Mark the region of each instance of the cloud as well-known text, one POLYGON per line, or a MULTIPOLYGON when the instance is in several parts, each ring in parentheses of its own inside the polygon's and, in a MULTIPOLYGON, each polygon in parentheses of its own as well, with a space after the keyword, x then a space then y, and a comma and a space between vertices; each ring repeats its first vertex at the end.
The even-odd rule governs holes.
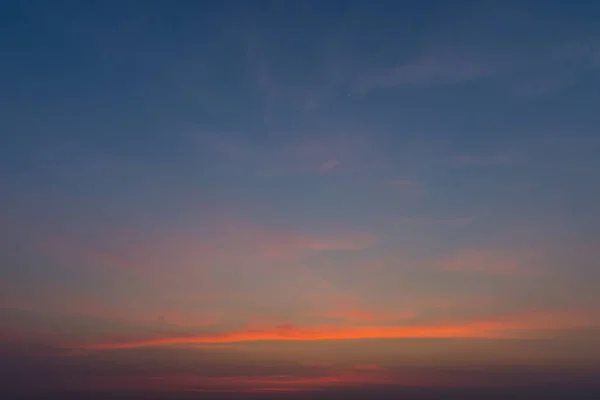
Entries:
POLYGON ((396 179, 392 180, 389 180, 388 183, 389 185, 394 186, 420 186, 420 184, 416 182, 410 180, 400 179, 396 179))
POLYGON ((320 168, 322 171, 326 171, 332 169, 336 167, 340 164, 340 162, 336 160, 330 159, 323 163, 320 168))
POLYGON ((252 374, 247 372, 229 376, 194 375, 186 374, 139 375, 125 374, 120 376, 80 379, 69 386, 85 390, 96 389, 113 390, 136 389, 142 387, 146 390, 204 392, 262 393, 279 392, 295 392, 318 391, 336 388, 354 388, 369 385, 436 386, 455 386, 460 381, 453 377, 448 378, 437 374, 433 371, 397 371, 380 368, 342 367, 312 367, 306 371, 302 369, 286 367, 284 366, 279 374, 261 375, 252 374))
POLYGON ((363 370, 380 371, 384 369, 379 365, 375 364, 359 364, 361 365, 356 365, 352 367, 355 369, 359 370, 363 370))
POLYGON ((530 41, 532 29, 546 29, 549 21, 544 21, 544 16, 510 7, 483 5, 470 6, 468 12, 455 7, 451 18, 446 18, 425 40, 412 57, 398 60, 394 63, 365 71, 356 81, 356 89, 363 94, 378 88, 436 87, 473 82, 486 85, 489 89, 519 96, 542 96, 551 94, 578 83, 600 68, 598 35, 572 31, 562 31, 559 37, 548 35, 530 41), (523 41, 506 39, 518 36, 529 38, 523 41))
POLYGON ((460 323, 432 325, 404 325, 400 326, 380 325, 361 325, 355 326, 337 325, 300 326, 292 324, 283 324, 261 328, 254 326, 250 329, 240 329, 215 333, 175 336, 165 336, 129 341, 104 341, 74 344, 69 347, 90 350, 103 350, 176 345, 186 345, 212 343, 227 343, 261 341, 308 341, 331 340, 372 339, 429 338, 509 338, 530 337, 533 332, 551 329, 573 329, 589 327, 597 323, 584 313, 560 312, 536 312, 517 315, 512 315, 489 319, 475 320, 460 323))
MULTIPOLYGON (((165 351, 142 349, 135 351, 133 358, 129 352, 115 352, 64 357, 51 357, 32 354, 31 348, 20 352, 0 347, 0 354, 11 368, 0 368, 6 378, 3 389, 12 389, 21 394, 26 391, 43 391, 46 395, 52 392, 68 390, 71 395, 78 392, 120 392, 130 390, 147 393, 156 392, 176 392, 180 394, 187 392, 257 393, 276 392, 309 392, 335 390, 362 391, 364 398, 372 398, 377 389, 384 389, 389 396, 391 387, 419 387, 419 394, 426 388, 443 388, 446 394, 450 387, 480 387, 536 385, 560 382, 595 382, 597 367, 576 368, 550 366, 512 365, 505 367, 479 363, 459 366, 425 365, 402 366, 370 361, 362 363, 287 362, 281 359, 230 359, 231 353, 189 349, 172 349, 165 351)), ((400 398, 413 398, 415 393, 408 392, 400 398)), ((474 398, 482 397, 479 391, 474 398)), ((440 398, 439 394, 430 398, 440 398)))
POLYGON ((186 265, 192 260, 208 262, 229 259, 247 258, 288 260, 324 251, 356 251, 370 248, 376 245, 376 238, 372 233, 349 230, 333 232, 329 234, 315 234, 258 225, 242 218, 221 215, 213 218, 209 223, 204 223, 188 229, 176 229, 162 228, 149 235, 143 232, 131 230, 125 234, 121 232, 90 240, 66 235, 51 237, 41 244, 45 251, 57 255, 71 255, 80 256, 96 264, 128 270, 149 271, 154 266, 175 268, 186 265))
POLYGON ((350 321, 362 321, 379 322, 405 320, 415 316, 414 312, 407 311, 403 312, 384 312, 380 311, 366 310, 364 308, 354 305, 356 306, 336 307, 332 308, 329 310, 311 313, 308 314, 309 316, 322 317, 329 319, 340 319, 350 321))
POLYGON ((424 186, 420 183, 415 181, 404 179, 393 179, 386 182, 389 186, 396 188, 406 194, 411 194, 418 197, 425 195, 425 190, 424 186))
POLYGON ((462 154, 455 156, 454 161, 460 164, 467 165, 476 165, 480 166, 485 165, 506 165, 514 163, 516 160, 515 156, 509 153, 499 153, 495 154, 462 154))
POLYGON ((452 217, 441 217, 437 218, 432 216, 423 215, 421 216, 399 217, 399 222, 404 223, 415 223, 423 225, 437 225, 458 226, 462 226, 470 224, 476 220, 476 216, 452 217))
POLYGON ((356 172, 382 168, 385 164, 385 158, 370 137, 362 134, 343 132, 324 132, 317 135, 306 135, 286 140, 270 142, 266 144, 260 144, 235 135, 224 136, 208 133, 202 133, 197 140, 203 145, 213 150, 215 154, 228 170, 246 174, 250 173, 260 176, 281 176, 299 174, 318 174, 335 168, 348 172, 356 172))
POLYGON ((455 252, 441 259, 437 262, 437 267, 442 270, 470 273, 483 273, 520 276, 538 272, 533 263, 536 259, 536 254, 529 251, 507 251, 492 249, 463 249, 455 252))
POLYGON ((496 65, 471 56, 455 55, 452 51, 435 53, 427 54, 408 63, 390 68, 381 69, 363 78, 358 84, 359 91, 364 93, 374 89, 383 87, 414 86, 428 86, 453 84, 491 77, 496 71, 496 65))
POLYGON ((11 294, 10 300, 15 307, 36 308, 40 310, 59 310, 102 317, 114 315, 118 319, 161 321, 165 325, 198 326, 222 320, 224 314, 228 320, 234 320, 249 309, 266 307, 263 303, 276 296, 279 300, 277 311, 312 303, 331 290, 325 275, 309 265, 316 256, 340 255, 347 252, 359 252, 377 247, 377 237, 371 233, 346 229, 321 229, 319 233, 257 224, 246 219, 227 215, 215 215, 184 226, 163 227, 150 232, 120 227, 95 234, 77 235, 57 232, 48 238, 42 239, 37 250, 47 259, 62 265, 75 276, 80 286, 48 279, 23 295, 11 294), (97 289, 110 290, 111 296, 103 296, 100 291, 86 291, 78 288, 92 285, 97 289), (306 293, 306 287, 312 287, 312 294, 306 293))
POLYGON ((295 258, 312 252, 329 251, 353 251, 366 249, 375 246, 376 240, 374 235, 364 232, 347 231, 335 233, 330 235, 313 235, 258 226, 248 221, 227 218, 222 221, 221 229, 224 228, 219 235, 225 239, 225 243, 229 241, 256 252, 261 256, 269 258, 286 259, 295 258))

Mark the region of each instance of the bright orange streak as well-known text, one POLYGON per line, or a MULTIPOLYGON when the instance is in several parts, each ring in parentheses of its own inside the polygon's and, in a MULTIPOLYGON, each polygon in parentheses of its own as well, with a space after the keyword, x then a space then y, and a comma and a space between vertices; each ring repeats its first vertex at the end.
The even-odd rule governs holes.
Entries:
POLYGON ((115 349, 181 344, 224 343, 254 341, 305 341, 328 340, 367 339, 400 338, 511 338, 518 337, 520 331, 542 330, 546 329, 586 327, 590 325, 590 319, 578 314, 568 314, 537 313, 525 315, 501 318, 493 320, 473 321, 460 324, 436 325, 404 326, 326 326, 300 327, 290 324, 261 329, 249 329, 211 334, 183 336, 172 336, 125 342, 113 343, 94 343, 78 347, 90 350, 115 349))

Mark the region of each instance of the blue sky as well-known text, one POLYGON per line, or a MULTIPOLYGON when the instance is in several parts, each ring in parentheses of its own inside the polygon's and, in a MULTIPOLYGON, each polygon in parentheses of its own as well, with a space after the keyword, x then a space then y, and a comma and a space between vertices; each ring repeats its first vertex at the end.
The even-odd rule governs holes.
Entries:
MULTIPOLYGON (((554 368, 597 371, 600 359, 587 354, 597 342, 587 339, 598 327, 598 236, 600 118, 596 99, 600 84, 600 5, 591 2, 361 1, 236 1, 210 2, 178 1, 4 2, 0 9, 0 50, 0 302, 5 345, 41 346, 94 370, 105 356, 114 360, 160 351, 164 368, 157 372, 174 389, 221 388, 222 381, 204 378, 191 382, 184 365, 173 360, 188 345, 199 360, 229 342, 226 359, 245 365, 231 382, 239 391, 358 384, 408 384, 397 375, 410 339, 439 340, 440 354, 452 354, 453 339, 485 348, 489 357, 431 355, 424 349, 414 349, 416 385, 470 384, 487 381, 477 375, 459 378, 439 372, 440 365, 481 365, 492 377, 505 362, 501 350, 519 357, 518 368, 554 368), (266 363, 283 363, 295 380, 247 376, 266 363), (543 340, 560 337, 578 344, 555 353, 538 349, 543 340), (366 355, 349 338, 379 350, 384 345, 396 356, 366 355), (320 356, 322 341, 346 350, 320 356), (295 351, 280 349, 291 339, 295 351), (304 367, 314 369, 304 381, 304 367)), ((144 386, 155 375, 138 376, 131 371, 108 372, 103 382, 82 375, 80 388, 144 386)), ((55 364, 54 356, 23 350, 29 366, 55 364)))

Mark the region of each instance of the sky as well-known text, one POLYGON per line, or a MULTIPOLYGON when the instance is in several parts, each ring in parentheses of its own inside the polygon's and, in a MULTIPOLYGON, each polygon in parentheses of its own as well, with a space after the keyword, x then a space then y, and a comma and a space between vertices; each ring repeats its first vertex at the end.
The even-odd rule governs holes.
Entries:
POLYGON ((42 394, 162 393, 188 395, 372 393, 419 390, 533 390, 540 387, 581 388, 597 385, 600 372, 600 182, 600 114, 597 109, 600 86, 600 3, 585 1, 312 1, 168 1, 164 0, 10 1, 0 3, 0 387, 17 393, 42 394))

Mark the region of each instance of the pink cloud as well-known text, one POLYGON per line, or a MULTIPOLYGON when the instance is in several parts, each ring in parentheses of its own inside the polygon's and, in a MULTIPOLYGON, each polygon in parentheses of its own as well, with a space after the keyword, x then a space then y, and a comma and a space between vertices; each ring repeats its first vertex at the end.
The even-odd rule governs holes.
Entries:
MULTIPOLYGON (((231 304, 243 302, 250 308, 262 307, 259 303, 260 298, 252 294, 254 289, 245 287, 242 282, 258 274, 268 277, 261 290, 280 296, 284 286, 290 301, 311 302, 306 297, 304 286, 313 287, 313 297, 329 291, 328 282, 319 272, 303 264, 303 260, 322 253, 359 251, 376 246, 376 237, 370 233, 347 230, 332 231, 328 234, 317 234, 258 225, 244 219, 221 216, 190 229, 165 229, 149 233, 131 231, 125 235, 108 235, 91 240, 65 235, 55 236, 44 242, 42 250, 52 258, 81 269, 85 268, 90 279, 108 276, 112 279, 129 279, 133 283, 123 288, 119 307, 126 314, 133 313, 179 325, 199 325, 215 319, 206 313, 216 311, 235 317, 239 309, 231 304), (139 298, 147 296, 150 300, 138 305, 139 298), (218 301, 219 307, 208 306, 218 301)), ((90 314, 98 314, 90 308, 90 314)))
POLYGON ((326 235, 314 235, 263 227, 241 220, 225 219, 222 226, 225 239, 236 243, 264 257, 285 259, 296 258, 307 253, 334 250, 345 251, 362 250, 375 246, 376 242, 375 236, 367 232, 344 231, 326 235))
POLYGON ((50 288, 49 282, 40 285, 50 291, 48 296, 37 290, 37 304, 43 304, 49 308, 101 317, 113 315, 118 319, 132 318, 183 326, 199 326, 219 320, 219 314, 234 320, 242 312, 237 304, 244 303, 244 310, 262 307, 261 299, 273 296, 285 297, 292 307, 312 301, 306 293, 305 287, 311 286, 314 298, 328 291, 329 285, 319 271, 306 266, 305 260, 326 252, 352 252, 365 250, 377 245, 376 237, 368 232, 339 229, 316 233, 255 224, 245 219, 222 215, 203 221, 190 228, 162 228, 149 233, 126 228, 92 237, 56 233, 40 242, 40 250, 48 257, 78 271, 85 279, 105 281, 127 282, 126 286, 117 283, 111 291, 113 298, 98 298, 95 305, 89 295, 69 287, 63 288, 70 296, 58 296, 60 288, 50 288), (242 282, 263 274, 265 278, 258 286, 264 295, 256 296, 254 287, 247 287, 242 282), (52 298, 52 304, 43 302, 42 298, 52 298))
POLYGON ((329 234, 311 234, 257 225, 247 220, 221 215, 210 222, 187 231, 165 229, 149 235, 139 232, 132 231, 127 234, 109 235, 101 240, 85 241, 80 238, 65 236, 54 236, 45 240, 42 247, 45 251, 57 254, 71 254, 93 259, 95 263, 122 269, 147 270, 152 265, 167 263, 173 267, 191 260, 202 261, 211 261, 238 258, 241 254, 245 258, 269 259, 273 258, 292 259, 315 252, 330 251, 357 251, 375 246, 377 240, 373 234, 349 230, 333 232, 329 234))

